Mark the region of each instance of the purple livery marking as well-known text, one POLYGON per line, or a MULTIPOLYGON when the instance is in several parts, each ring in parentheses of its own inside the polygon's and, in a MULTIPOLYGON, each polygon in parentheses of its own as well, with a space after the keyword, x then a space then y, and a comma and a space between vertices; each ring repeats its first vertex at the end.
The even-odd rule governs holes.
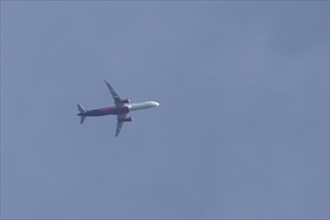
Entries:
POLYGON ((111 107, 99 109, 101 111, 105 113, 106 114, 113 114, 117 115, 122 114, 127 114, 129 112, 129 108, 125 106, 121 107, 111 107))
POLYGON ((89 116, 97 116, 110 115, 110 114, 114 115, 127 114, 129 112, 129 108, 125 106, 121 107, 112 107, 97 109, 88 111, 85 113, 84 113, 80 115, 89 116))

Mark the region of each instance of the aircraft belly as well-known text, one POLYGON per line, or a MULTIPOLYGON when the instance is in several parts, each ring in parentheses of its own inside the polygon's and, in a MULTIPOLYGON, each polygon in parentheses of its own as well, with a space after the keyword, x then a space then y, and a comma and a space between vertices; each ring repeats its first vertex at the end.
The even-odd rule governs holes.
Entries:
POLYGON ((128 107, 124 106, 122 107, 112 107, 101 109, 99 110, 101 111, 105 114, 104 115, 112 114, 114 115, 127 114, 129 111, 128 107))
POLYGON ((91 110, 89 111, 84 115, 89 116, 99 116, 104 115, 102 114, 104 113, 99 110, 91 110))

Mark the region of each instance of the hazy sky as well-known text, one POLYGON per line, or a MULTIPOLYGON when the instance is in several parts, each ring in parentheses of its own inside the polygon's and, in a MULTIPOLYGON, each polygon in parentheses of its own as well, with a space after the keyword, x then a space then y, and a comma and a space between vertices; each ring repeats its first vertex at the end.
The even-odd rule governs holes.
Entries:
POLYGON ((230 218, 329 218, 329 1, 178 1, 96 1, 13 1, 1 1, 1 218, 230 218), (102 79, 109 81, 122 98, 130 98, 133 102, 152 100, 161 103, 158 108, 130 113, 135 121, 125 124, 118 138, 114 138, 116 116, 87 118, 84 124, 80 126, 76 103, 80 103, 87 109, 112 106, 113 101, 102 79))

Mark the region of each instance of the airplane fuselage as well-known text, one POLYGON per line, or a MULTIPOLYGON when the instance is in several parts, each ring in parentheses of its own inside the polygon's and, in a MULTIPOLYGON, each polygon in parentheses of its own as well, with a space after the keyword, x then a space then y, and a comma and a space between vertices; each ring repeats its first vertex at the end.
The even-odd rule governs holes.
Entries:
POLYGON ((80 116, 80 124, 83 124, 86 118, 86 117, 90 117, 110 115, 117 115, 117 121, 116 132, 114 136, 118 136, 124 123, 133 121, 133 118, 130 116, 127 117, 127 114, 132 111, 150 108, 157 107, 159 106, 159 102, 149 101, 137 103, 130 103, 130 100, 126 98, 127 99, 121 99, 120 97, 110 84, 106 81, 104 80, 111 94, 114 101, 115 106, 111 107, 96 109, 90 110, 86 110, 82 105, 78 104, 77 105, 79 113, 78 116, 80 116))
POLYGON ((98 109, 90 110, 84 113, 80 113, 76 115, 80 116, 95 116, 114 115, 119 115, 126 114, 132 111, 150 108, 159 106, 159 103, 152 101, 148 101, 146 102, 134 103, 130 103, 124 104, 121 106, 115 106, 111 107, 103 108, 98 109))

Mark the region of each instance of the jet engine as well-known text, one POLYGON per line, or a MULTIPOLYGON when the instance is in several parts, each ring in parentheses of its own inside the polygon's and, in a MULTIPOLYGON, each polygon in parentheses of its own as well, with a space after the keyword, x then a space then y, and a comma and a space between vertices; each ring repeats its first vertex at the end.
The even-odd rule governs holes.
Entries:
POLYGON ((119 102, 123 103, 129 103, 131 101, 128 99, 124 99, 119 102))
POLYGON ((124 119, 121 120, 125 122, 129 122, 133 121, 133 118, 132 117, 128 117, 124 119))

